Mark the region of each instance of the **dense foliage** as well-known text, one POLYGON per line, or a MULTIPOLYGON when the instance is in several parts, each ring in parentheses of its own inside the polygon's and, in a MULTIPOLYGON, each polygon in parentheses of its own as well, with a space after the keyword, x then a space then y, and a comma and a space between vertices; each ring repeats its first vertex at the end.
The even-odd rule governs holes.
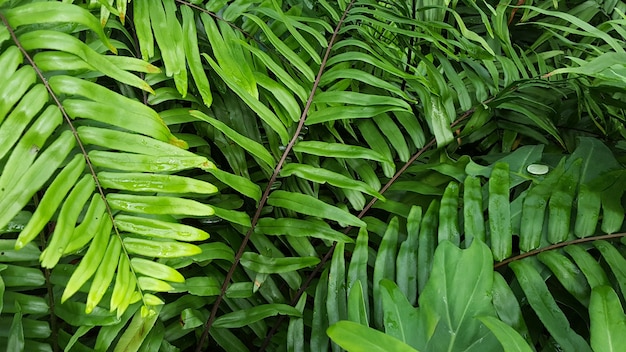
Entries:
POLYGON ((134 0, 50 1, 0 0, 0 291, 0 347, 9 351, 186 351, 199 350, 252 351, 618 351, 626 345, 626 247, 624 217, 626 182, 626 3, 618 0, 382 0, 233 0, 134 0))

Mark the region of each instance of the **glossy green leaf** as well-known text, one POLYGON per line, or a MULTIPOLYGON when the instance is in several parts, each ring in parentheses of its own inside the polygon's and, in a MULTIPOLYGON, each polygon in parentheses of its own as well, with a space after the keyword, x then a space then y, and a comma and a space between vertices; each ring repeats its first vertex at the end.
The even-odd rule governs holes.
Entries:
POLYGON ((457 182, 452 182, 447 185, 441 200, 439 211, 438 242, 447 240, 458 246, 460 243, 460 234, 458 218, 459 196, 459 186, 457 182))
POLYGON ((365 159, 383 162, 388 162, 389 160, 379 153, 373 150, 358 146, 314 141, 299 141, 294 147, 294 151, 315 155, 342 158, 348 158, 365 159))
POLYGON ((126 211, 135 213, 156 214, 175 214, 199 216, 209 216, 214 214, 214 210, 211 206, 192 200, 174 197, 158 196, 141 196, 122 194, 115 194, 111 193, 107 195, 108 202, 113 209, 126 211))
POLYGON ((172 268, 166 265, 160 263, 145 259, 141 258, 131 258, 130 264, 133 269, 136 273, 149 276, 158 279, 165 280, 173 282, 184 282, 185 278, 179 272, 172 268))
POLYGON ((325 122, 346 119, 361 119, 372 118, 375 116, 389 112, 395 111, 399 111, 403 112, 408 111, 404 108, 393 106, 339 106, 335 107, 328 107, 312 112, 306 120, 306 125, 312 125, 325 122))
POLYGON ((424 326, 422 316, 419 315, 417 309, 411 306, 407 299, 392 281, 384 279, 380 282, 381 290, 382 304, 384 315, 383 325, 387 334, 400 340, 411 346, 417 346, 420 340, 424 341, 425 337, 418 333, 425 331, 426 327, 424 326))
POLYGON ((437 231, 439 202, 435 200, 430 203, 430 204, 426 212, 423 217, 418 238, 418 291, 421 295, 425 287, 431 274, 435 249, 437 240, 437 231))
POLYGON ((204 231, 191 226, 172 222, 167 222, 155 219, 118 214, 115 218, 116 225, 119 230, 146 236, 185 241, 201 241, 209 238, 209 234, 204 231))
POLYGON ((124 237, 123 242, 125 248, 128 252, 143 255, 161 258, 170 258, 192 256, 201 253, 201 249, 197 246, 192 244, 170 241, 160 242, 162 241, 149 240, 131 237, 124 237))
POLYGON ((275 114, 269 108, 262 104, 248 92, 242 88, 234 81, 229 77, 222 70, 215 61, 205 54, 202 56, 208 61, 211 66, 220 76, 232 90, 254 110, 264 122, 268 124, 279 136, 282 144, 287 144, 289 137, 285 127, 275 114))
POLYGON ((323 184, 326 183, 344 189, 350 189, 362 192, 373 196, 384 201, 384 197, 378 192, 364 182, 354 180, 348 177, 325 169, 303 164, 291 163, 284 166, 280 174, 284 177, 294 175, 315 182, 323 184))
POLYGON ((226 314, 217 318, 213 325, 216 328, 235 328, 242 327, 269 317, 279 315, 285 315, 299 317, 303 314, 294 307, 284 304, 264 304, 226 314))
POLYGON ((610 285, 609 280, 604 270, 593 256, 580 246, 578 245, 569 245, 564 249, 567 254, 571 256, 574 261, 578 266, 586 278, 591 288, 592 289, 598 286, 605 285, 610 285))
POLYGON ((25 25, 39 23, 39 24, 60 22, 75 23, 79 23, 86 26, 95 32, 106 46, 116 54, 117 51, 110 42, 96 18, 84 8, 70 4, 57 2, 42 2, 40 3, 31 3, 9 9, 4 14, 12 27, 16 28, 25 25))
POLYGON ((626 260, 618 250, 615 246, 606 241, 595 241, 594 245, 600 252, 602 256, 609 266, 622 292, 626 292, 626 260))
POLYGON ((332 241, 350 243, 354 242, 351 238, 333 229, 327 223, 310 220, 305 220, 286 218, 280 218, 276 219, 270 218, 261 218, 254 230, 269 235, 287 235, 297 237, 313 237, 332 241))
POLYGON ((319 263, 320 259, 316 257, 297 257, 275 258, 266 256, 251 252, 245 252, 241 258, 241 264, 245 267, 259 273, 284 273, 298 270, 304 268, 313 266, 319 263))
POLYGON ((120 69, 81 41, 74 37, 60 32, 44 30, 27 32, 20 37, 20 41, 26 50, 47 49, 59 50, 74 54, 87 62, 96 69, 106 75, 114 79, 149 92, 154 93, 153 89, 142 79, 126 71, 120 69))
POLYGON ((186 60, 195 83, 202 98, 205 105, 210 106, 213 100, 210 84, 203 67, 202 66, 201 59, 198 47, 198 42, 197 33, 194 21, 194 15, 190 8, 186 6, 180 7, 180 9, 182 16, 182 29, 183 43, 185 51, 186 60))
POLYGON ((509 164, 498 162, 493 169, 489 181, 489 203, 488 207, 490 236, 494 259, 500 261, 511 256, 512 250, 512 238, 511 219, 509 199, 510 176, 509 175, 509 164))
POLYGON ((307 80, 311 82, 315 79, 315 75, 309 66, 279 38, 274 34, 269 26, 265 22, 255 15, 246 14, 246 17, 250 19, 259 26, 273 46, 290 62, 302 73, 307 80))
MULTIPOLYGON (((294 317, 290 319, 287 334, 288 334, 287 341, 287 351, 291 351, 295 352, 304 350, 305 339, 304 332, 304 318, 299 318, 294 317)), ((307 294, 303 292, 303 294, 298 301, 295 308, 302 312, 305 307, 307 298, 307 294)))
POLYGON ((568 292, 569 292, 584 305, 588 306, 591 289, 585 277, 579 268, 565 256, 555 251, 546 251, 538 255, 538 259, 551 270, 551 271, 568 292))
POLYGON ((464 230, 466 246, 469 246, 474 239, 479 240, 484 242, 486 240, 485 223, 483 213, 483 201, 481 189, 480 179, 472 176, 467 176, 464 182, 463 197, 463 208, 464 230))
POLYGON ((158 318, 158 313, 161 307, 155 308, 148 310, 143 307, 135 313, 130 323, 121 336, 115 347, 114 352, 138 351, 146 337, 154 326, 158 318))
POLYGON ((362 287, 360 279, 351 285, 349 292, 347 302, 347 319, 351 321, 359 323, 365 326, 368 326, 368 318, 366 305, 362 287))
POLYGON ((550 197, 548 205, 549 214, 548 239, 551 243, 556 243, 565 241, 568 237, 570 232, 570 226, 572 210, 572 206, 574 202, 574 196, 576 192, 579 179, 580 171, 582 160, 575 160, 572 164, 561 177, 550 197))
POLYGON ((417 283, 419 233, 422 216, 422 208, 418 206, 413 206, 407 218, 407 239, 401 243, 396 260, 396 276, 395 280, 401 292, 403 292, 411 304, 415 304, 417 300, 417 295, 418 281, 417 283))
POLYGON ((285 208, 300 213, 308 215, 315 216, 336 221, 342 224, 361 227, 366 225, 364 222, 348 212, 325 203, 311 196, 298 193, 283 191, 274 191, 268 199, 268 204, 274 206, 285 208))
MULTIPOLYGON (((358 234, 353 252, 349 264, 346 278, 347 282, 348 295, 350 298, 352 288, 358 281, 361 287, 362 293, 369 293, 368 276, 368 262, 369 236, 366 228, 360 228, 358 234)), ((370 316, 370 309, 369 298, 365 303, 366 318, 370 316)))
POLYGON ((354 322, 346 321, 341 321, 328 328, 327 332, 331 339, 349 352, 386 352, 391 350, 398 352, 416 352, 417 350, 397 339, 381 332, 354 322))
POLYGON ((240 134, 220 121, 205 114, 199 111, 193 110, 189 114, 195 117, 210 124, 236 143, 243 148, 266 163, 269 167, 274 167, 276 163, 273 156, 260 144, 240 134))
POLYGON ((520 305, 515 294, 512 290, 508 283, 500 273, 494 271, 494 278, 492 292, 492 300, 498 317, 501 321, 515 329, 520 334, 530 343, 530 339, 528 329, 521 310, 520 305))
POLYGON ((383 306, 381 280, 385 279, 390 280, 395 279, 395 265, 397 254, 397 246, 399 234, 399 222, 397 217, 393 217, 389 223, 386 229, 378 249, 374 266, 373 281, 373 289, 374 309, 373 320, 377 326, 382 326, 384 317, 383 306))
POLYGON ((215 65, 209 61, 209 57, 205 54, 203 55, 214 68, 219 67, 215 70, 238 95, 240 94, 234 87, 239 87, 252 98, 257 99, 259 95, 254 76, 252 70, 243 54, 243 49, 234 44, 238 38, 233 30, 229 26, 225 26, 219 22, 216 24, 213 18, 202 12, 200 16, 202 22, 215 57, 219 66, 215 65))
MULTIPOLYGON (((347 318, 347 297, 345 284, 346 282, 345 278, 346 274, 345 255, 344 251, 345 245, 344 243, 338 243, 335 248, 331 261, 328 280, 328 292, 326 300, 326 310, 328 318, 328 324, 331 325, 347 318)), ((333 345, 333 350, 337 347, 333 345)))
POLYGON ((226 172, 218 169, 207 170, 220 181, 244 195, 253 199, 259 201, 262 193, 260 187, 249 179, 226 172))
POLYGON ((312 321, 312 328, 310 342, 311 351, 327 351, 329 338, 325 331, 328 327, 328 320, 326 308, 326 304, 328 285, 328 269, 325 269, 323 272, 315 290, 314 305, 312 321))
POLYGON ((579 335, 573 331, 566 317, 562 311, 558 306, 548 288, 540 275, 532 265, 523 259, 510 264, 532 308, 551 335, 563 348, 573 351, 591 351, 591 349, 585 340, 579 335))
POLYGON ((514 329, 497 318, 490 316, 478 317, 478 319, 490 329, 498 339, 504 348, 504 352, 532 352, 533 350, 519 333, 514 329))
POLYGON ((597 286, 592 291, 589 309, 591 324, 590 330, 591 334, 591 346, 594 351, 619 351, 626 342, 626 317, 619 298, 613 289, 609 286, 597 286))
POLYGON ((8 351, 24 351, 24 329, 22 319, 22 313, 20 308, 19 303, 15 303, 18 310, 15 314, 11 325, 9 330, 9 334, 8 341, 6 346, 8 351))
POLYGON ((493 260, 489 248, 479 241, 474 241, 468 249, 462 250, 445 240, 437 248, 434 258, 432 272, 429 280, 419 298, 419 306, 421 311, 431 317, 438 316, 439 320, 432 336, 429 340, 428 345, 436 350, 459 350, 476 351, 495 350, 498 342, 488 329, 475 317, 480 316, 494 316, 495 312, 490 295, 486 293, 491 291, 493 283, 493 260))

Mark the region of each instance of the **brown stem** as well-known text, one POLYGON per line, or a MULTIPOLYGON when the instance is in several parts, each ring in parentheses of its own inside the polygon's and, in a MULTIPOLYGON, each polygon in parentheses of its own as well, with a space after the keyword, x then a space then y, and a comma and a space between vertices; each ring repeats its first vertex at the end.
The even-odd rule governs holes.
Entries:
POLYGON ((540 248, 511 257, 503 261, 494 264, 494 270, 507 265, 512 262, 536 255, 543 252, 553 250, 560 248, 565 247, 569 245, 592 242, 598 240, 605 240, 626 237, 626 233, 618 233, 614 234, 611 234, 599 236, 582 238, 555 244, 545 247, 540 248))

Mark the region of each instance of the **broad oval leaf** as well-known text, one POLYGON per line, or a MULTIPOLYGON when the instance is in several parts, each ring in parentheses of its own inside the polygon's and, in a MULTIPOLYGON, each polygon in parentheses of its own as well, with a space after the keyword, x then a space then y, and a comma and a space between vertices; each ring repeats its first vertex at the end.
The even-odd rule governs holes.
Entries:
POLYGON ((496 339, 486 327, 474 317, 483 315, 496 316, 490 294, 493 284, 493 260, 489 248, 480 241, 474 241, 468 249, 462 250, 448 241, 442 241, 435 251, 431 275, 419 299, 420 310, 430 315, 441 317, 427 346, 446 346, 445 350, 484 351, 497 350, 499 345, 496 339))

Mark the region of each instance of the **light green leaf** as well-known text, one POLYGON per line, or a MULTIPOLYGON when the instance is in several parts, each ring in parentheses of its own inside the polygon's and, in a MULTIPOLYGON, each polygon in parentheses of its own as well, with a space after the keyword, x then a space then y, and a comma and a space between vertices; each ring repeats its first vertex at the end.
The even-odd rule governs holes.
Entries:
POLYGON ((339 188, 356 190, 373 196, 379 199, 383 200, 385 199, 380 193, 364 182, 354 180, 344 175, 321 168, 303 164, 291 163, 285 166, 281 171, 281 176, 285 177, 293 175, 315 182, 323 184, 328 183, 339 188))
POLYGON ((439 98, 433 96, 433 97, 428 98, 428 105, 425 106, 427 122, 432 132, 435 136, 437 142, 437 146, 440 147, 447 145, 454 139, 450 125, 450 118, 447 114, 439 98))
POLYGON ((269 125, 271 129, 275 131, 279 136, 282 144, 286 145, 289 139, 289 136, 285 127, 278 117, 266 106, 244 89, 225 72, 223 70, 212 58, 204 53, 201 54, 224 81, 252 110, 256 112, 263 121, 269 125))
POLYGON ((328 328, 327 333, 333 341, 349 352, 387 352, 391 351, 398 352, 418 352, 418 351, 401 341, 391 336, 381 332, 354 322, 348 321, 341 321, 328 328))
POLYGON ((533 352, 533 350, 519 333, 514 329, 500 320, 492 316, 482 316, 477 318, 491 330, 498 339, 504 348, 504 352, 533 352))
POLYGON ((456 19, 457 26, 458 25, 462 35, 466 38, 473 41, 477 42, 488 52, 493 56, 496 55, 493 50, 488 44, 483 37, 480 36, 476 33, 470 30, 468 30, 458 12, 454 11, 450 11, 456 19))
POLYGON ((275 167, 276 162, 273 156, 259 143, 251 139, 240 134, 222 122, 203 113, 193 109, 189 114, 208 123, 221 132, 234 142, 253 155, 257 157, 271 167, 275 167))
POLYGON ((339 120, 350 119, 371 118, 380 114, 392 111, 406 112, 407 109, 395 106, 383 105, 385 106, 338 106, 322 108, 311 112, 305 123, 307 125, 312 125, 324 122, 339 120))
POLYGON ((242 194, 255 200, 258 202, 260 200, 262 193, 260 187, 249 179, 236 175, 217 169, 211 169, 207 170, 220 181, 242 194))
POLYGON ((300 213, 313 216, 317 216, 326 219, 334 220, 340 223, 347 225, 361 227, 367 226, 364 222, 348 212, 328 204, 318 199, 308 195, 279 190, 273 192, 269 197, 267 201, 269 205, 281 207, 300 213))
POLYGON ((300 141, 293 147, 294 151, 315 155, 329 157, 363 159, 373 160, 385 163, 390 161, 378 152, 370 149, 358 146, 336 143, 332 143, 316 141, 300 141))
POLYGON ((574 25, 583 30, 586 35, 600 39, 607 43, 614 50, 619 53, 623 53, 624 49, 616 39, 612 37, 607 33, 575 16, 564 11, 554 11, 546 10, 533 6, 518 6, 521 8, 527 9, 538 12, 542 14, 559 18, 564 20, 574 25))
POLYGON ((591 345, 594 351, 618 352, 626 345, 626 318, 619 298, 615 291, 609 286, 597 286, 592 290, 589 311, 591 323, 590 329, 591 335, 591 345))
POLYGON ((483 315, 494 316, 495 314, 490 295, 493 281, 493 260, 489 248, 483 243, 475 240, 468 249, 462 250, 455 246, 449 240, 440 243, 435 252, 430 278, 419 298, 419 309, 430 316, 439 316, 440 319, 427 346, 440 350, 487 351, 497 350, 499 345, 495 338, 488 329, 474 317, 483 315))
POLYGON ((557 74, 568 73, 573 73, 585 75, 594 75, 614 65, 623 65, 626 59, 626 53, 612 52, 607 52, 594 58, 578 67, 566 67, 557 69, 545 75, 546 78, 557 74))
POLYGON ((238 328, 252 324, 268 317, 279 315, 286 315, 296 317, 301 317, 302 313, 297 309, 291 306, 284 304, 264 304, 226 314, 216 319, 213 325, 214 328, 238 328))
POLYGON ((256 226, 255 231, 269 235, 287 235, 295 237, 311 237, 323 239, 331 241, 352 243, 354 241, 349 237, 331 228, 326 222, 310 220, 306 220, 287 218, 280 218, 276 219, 270 218, 261 218, 256 226))
POLYGON ((116 49, 110 42, 101 25, 98 21, 92 14, 82 7, 71 4, 59 2, 35 2, 12 8, 4 12, 4 15, 7 19, 10 25, 15 29, 23 25, 34 24, 40 24, 64 22, 65 23, 78 23, 84 25, 95 32, 103 43, 113 52, 117 53, 116 49))
POLYGON ((279 38, 274 33, 271 29, 263 20, 256 16, 251 14, 245 14, 245 16, 253 21, 258 25, 275 48, 296 68, 301 72, 308 81, 313 82, 315 78, 315 75, 309 66, 279 38))
POLYGON ((409 104, 404 100, 389 96, 369 94, 347 91, 326 91, 315 95, 313 103, 340 104, 346 104, 362 106, 383 105, 400 107, 410 111, 411 108, 409 104))
POLYGON ((369 326, 368 322, 367 309, 363 292, 361 281, 357 280, 350 288, 348 295, 347 304, 347 310, 348 320, 359 323, 365 326, 369 326))
POLYGON ((300 269, 313 266, 319 263, 320 259, 316 257, 297 257, 275 258, 266 256, 251 252, 245 252, 241 258, 241 264, 245 267, 258 273, 285 273, 299 270, 300 269))
POLYGON ((138 351, 146 337, 154 326, 159 316, 159 312, 162 306, 152 307, 148 309, 144 305, 140 310, 136 312, 129 326, 125 329, 116 346, 115 347, 114 352, 133 352, 138 351))
POLYGON ((78 39, 70 35, 60 32, 48 30, 40 30, 27 32, 19 37, 20 41, 26 50, 45 49, 49 49, 58 50, 74 54, 102 73, 118 81, 141 89, 154 94, 154 92, 150 85, 140 78, 129 72, 119 68, 106 59, 103 55, 99 54, 84 43, 78 39))
POLYGON ((413 307, 402 293, 396 284, 392 280, 383 279, 380 283, 381 290, 382 304, 384 315, 384 325, 386 334, 394 337, 406 343, 411 346, 417 346, 420 340, 426 340, 427 336, 419 336, 423 333, 427 331, 427 324, 424 324, 424 314, 419 314, 417 309, 413 307))

